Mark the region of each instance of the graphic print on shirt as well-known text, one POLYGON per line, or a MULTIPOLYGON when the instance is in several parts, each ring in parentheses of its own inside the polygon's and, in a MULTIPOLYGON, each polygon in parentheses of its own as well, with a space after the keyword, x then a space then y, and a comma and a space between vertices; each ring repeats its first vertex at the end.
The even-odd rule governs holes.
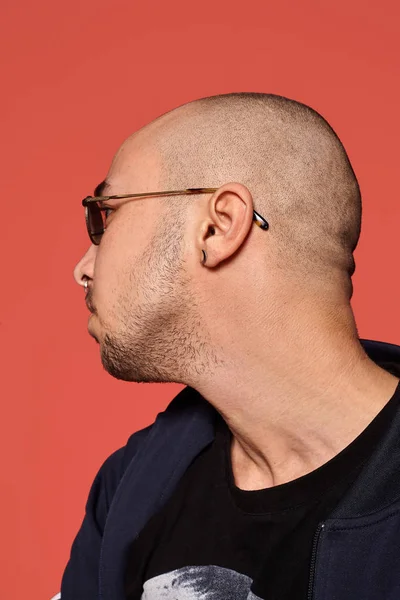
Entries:
POLYGON ((141 600, 263 600, 251 592, 250 587, 253 581, 247 576, 227 568, 212 565, 208 566, 189 566, 175 570, 171 572, 159 575, 148 580, 144 584, 141 600))

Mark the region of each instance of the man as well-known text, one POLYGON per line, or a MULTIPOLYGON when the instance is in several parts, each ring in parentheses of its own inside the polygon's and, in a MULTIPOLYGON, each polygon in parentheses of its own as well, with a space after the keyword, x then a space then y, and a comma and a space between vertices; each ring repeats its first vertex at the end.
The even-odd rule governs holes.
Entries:
POLYGON ((75 540, 62 582, 61 600, 144 600, 245 599, 314 600, 398 599, 400 595, 400 479, 399 349, 394 345, 359 340, 351 306, 354 252, 360 233, 361 205, 358 183, 341 142, 323 118, 305 105, 273 95, 243 93, 212 97, 189 103, 159 118, 127 139, 116 154, 106 179, 84 203, 91 246, 75 269, 75 280, 86 289, 86 301, 91 313, 88 332, 98 341, 103 367, 116 378, 139 382, 180 382, 188 385, 150 427, 133 435, 126 446, 107 459, 92 485, 83 524, 75 540))

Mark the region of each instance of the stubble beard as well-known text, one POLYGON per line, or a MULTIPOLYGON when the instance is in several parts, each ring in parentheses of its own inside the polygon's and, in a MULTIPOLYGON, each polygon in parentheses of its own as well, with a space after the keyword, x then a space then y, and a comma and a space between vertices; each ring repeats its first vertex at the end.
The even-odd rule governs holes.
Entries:
POLYGON ((119 322, 123 323, 118 332, 106 331, 101 344, 101 360, 106 371, 115 378, 126 381, 148 383, 173 382, 191 385, 216 363, 202 327, 195 299, 186 276, 182 256, 182 228, 175 219, 174 223, 164 224, 164 231, 152 240, 141 256, 139 269, 133 269, 130 285, 125 298, 119 304, 119 322), (137 301, 133 308, 131 299, 135 290, 140 290, 141 301, 137 301))

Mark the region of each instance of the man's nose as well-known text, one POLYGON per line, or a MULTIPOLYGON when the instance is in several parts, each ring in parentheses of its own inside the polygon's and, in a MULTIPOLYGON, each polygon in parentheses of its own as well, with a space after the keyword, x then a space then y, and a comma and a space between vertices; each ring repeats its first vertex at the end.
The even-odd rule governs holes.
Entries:
POLYGON ((96 256, 97 248, 93 243, 87 251, 80 260, 75 267, 73 273, 75 281, 79 285, 84 286, 85 280, 92 280, 93 278, 95 258, 96 256))

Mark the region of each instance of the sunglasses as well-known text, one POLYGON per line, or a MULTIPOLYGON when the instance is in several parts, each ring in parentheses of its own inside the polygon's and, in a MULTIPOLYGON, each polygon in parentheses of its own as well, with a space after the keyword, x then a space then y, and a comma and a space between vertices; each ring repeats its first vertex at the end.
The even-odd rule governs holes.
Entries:
MULTIPOLYGON (((197 195, 214 193, 219 188, 191 188, 183 190, 155 192, 151 192, 136 194, 131 194, 104 196, 88 196, 82 200, 82 204, 85 208, 85 213, 86 225, 90 240, 95 245, 99 245, 103 234, 106 228, 106 220, 111 207, 104 206, 104 202, 116 199, 128 199, 154 197, 185 195, 197 195)), ((258 213, 253 210, 253 220, 261 229, 266 230, 269 228, 269 223, 258 213)))

